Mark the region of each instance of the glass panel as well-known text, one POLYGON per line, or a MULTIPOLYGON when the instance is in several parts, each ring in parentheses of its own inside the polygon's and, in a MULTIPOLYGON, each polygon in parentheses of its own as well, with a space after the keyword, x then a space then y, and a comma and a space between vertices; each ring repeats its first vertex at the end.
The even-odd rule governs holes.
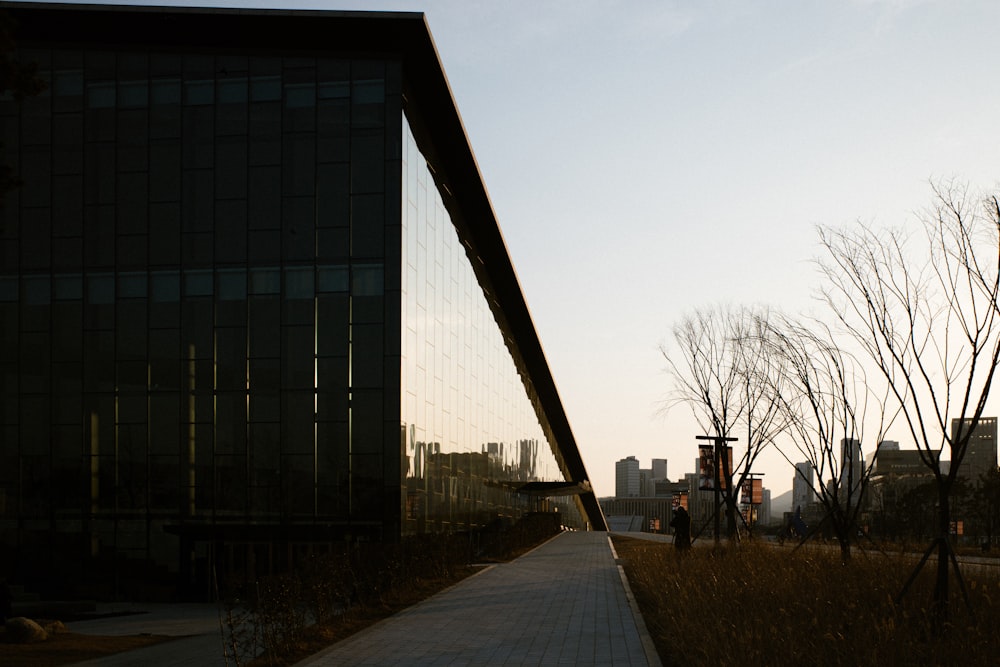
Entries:
POLYGON ((132 273, 123 273, 119 274, 119 298, 146 298, 147 294, 147 275, 144 273, 134 272, 132 273))
MULTIPOLYGON (((424 161, 409 130, 404 123, 402 227, 403 304, 400 416, 405 432, 403 471, 406 497, 413 499, 404 512, 405 531, 456 529, 455 517, 461 516, 462 525, 475 525, 502 511, 515 516, 526 510, 514 496, 484 482, 488 479, 516 481, 561 480, 562 475, 507 346, 424 161)), ((539 499, 564 511, 563 521, 580 525, 575 505, 560 499, 539 499)), ((354 344, 355 360, 372 359, 372 353, 354 344)), ((360 288, 355 266, 353 294, 360 288)), ((355 384, 365 378, 352 372, 355 384)))
POLYGON ((312 326, 283 326, 282 331, 282 383, 282 387, 303 388, 314 387, 316 382, 315 355, 315 334, 312 326))
POLYGON ((17 276, 0 276, 0 302, 15 302, 18 298, 18 280, 17 276))
POLYGON ((385 180, 385 140, 382 130, 352 131, 351 142, 351 191, 358 194, 383 192, 385 180))
POLYGON ((158 271, 151 274, 152 284, 151 297, 154 302, 174 302, 179 301, 180 295, 180 274, 176 271, 158 271))
POLYGON ((184 273, 184 293, 185 297, 211 296, 213 293, 213 275, 211 270, 189 270, 184 273))
POLYGON ((272 267, 270 268, 255 268, 251 270, 250 279, 250 293, 257 295, 275 295, 280 293, 281 283, 281 274, 279 269, 272 267))
POLYGON ((151 88, 151 101, 153 105, 161 105, 180 104, 181 100, 181 79, 171 78, 166 79, 154 79, 151 88))
POLYGON ((251 87, 250 100, 254 102, 281 100, 281 79, 280 75, 262 75, 251 77, 250 82, 251 87))
POLYGON ((139 108, 147 106, 149 89, 147 80, 126 80, 119 82, 118 93, 119 106, 122 108, 139 108))
POLYGON ((285 269, 285 297, 289 299, 311 299, 314 294, 315 273, 312 267, 293 267, 285 269))
POLYGON ((146 172, 124 173, 119 175, 117 199, 117 234, 145 234, 147 230, 147 208, 149 199, 147 191, 147 182, 148 178, 146 172))
POLYGON ((321 266, 317 268, 318 276, 318 290, 321 292, 347 292, 349 285, 349 273, 347 265, 336 265, 332 266, 321 266))
POLYGON ((312 455, 315 450, 315 394, 311 391, 286 391, 283 396, 282 417, 282 452, 287 453, 312 455))
POLYGON ((114 276, 110 274, 94 274, 87 277, 87 299, 88 303, 97 305, 110 304, 114 303, 114 276))
POLYGON ((351 198, 351 256, 356 257, 382 257, 385 253, 385 232, 384 195, 356 195, 351 198))
POLYGON ((181 151, 179 146, 158 142, 152 144, 150 148, 150 196, 153 201, 178 201, 181 196, 181 151))
POLYGON ((180 206, 175 203, 150 204, 150 219, 149 242, 150 264, 162 266, 176 265, 180 263, 180 206))
POLYGON ((216 272, 217 288, 217 295, 220 300, 244 300, 247 294, 246 279, 246 271, 242 269, 221 269, 216 272))
POLYGON ((217 200, 215 207, 215 239, 214 256, 216 264, 244 264, 247 260, 247 232, 246 228, 247 210, 247 202, 241 198, 236 200, 217 200))
POLYGON ((212 104, 214 100, 214 93, 215 85, 213 80, 209 79, 202 79, 200 80, 185 80, 184 85, 184 104, 189 106, 194 105, 205 105, 212 104))
POLYGON ((55 298, 58 300, 78 300, 82 299, 82 276, 79 274, 64 274, 54 276, 53 279, 55 298))
POLYGON ((315 200, 311 197, 284 198, 282 216, 282 256, 285 261, 311 261, 315 255, 315 200))
POLYGON ((247 329, 243 327, 220 327, 215 330, 216 388, 228 390, 245 390, 247 383, 247 329))
POLYGON ((285 106, 290 109, 299 109, 307 107, 314 107, 316 98, 316 88, 314 83, 291 83, 285 85, 285 106))
POLYGON ((279 229, 281 225, 281 172, 279 167, 251 167, 249 174, 249 224, 251 229, 279 229))
POLYGON ((379 296, 383 294, 384 288, 384 268, 382 264, 357 264, 352 267, 352 277, 353 279, 351 293, 355 296, 379 296))
MULTIPOLYGON (((249 328, 250 356, 256 359, 264 357, 274 358, 276 364, 280 353, 280 304, 277 298, 267 297, 251 297, 249 315, 249 328)), ((256 383, 254 387, 266 387, 274 390, 280 385, 276 365, 269 373, 266 378, 254 374, 251 367, 251 380, 256 383)))
POLYGON ((216 197, 221 199, 240 198, 245 198, 247 194, 247 146, 245 137, 226 137, 217 139, 216 146, 217 153, 216 162, 216 197))
POLYGON ((116 87, 114 81, 105 81, 101 82, 92 82, 87 84, 87 107, 92 109, 109 108, 114 108, 116 104, 116 87))
POLYGON ((324 294, 317 299, 317 347, 319 356, 340 356, 347 357, 349 353, 350 305, 350 299, 347 294, 324 294))
POLYGON ((217 88, 218 100, 220 104, 246 104, 248 93, 248 78, 243 78, 234 78, 220 79, 217 83, 217 88))
POLYGON ((217 452, 228 454, 245 452, 246 446, 247 412, 247 401, 245 392, 216 392, 216 442, 217 452))

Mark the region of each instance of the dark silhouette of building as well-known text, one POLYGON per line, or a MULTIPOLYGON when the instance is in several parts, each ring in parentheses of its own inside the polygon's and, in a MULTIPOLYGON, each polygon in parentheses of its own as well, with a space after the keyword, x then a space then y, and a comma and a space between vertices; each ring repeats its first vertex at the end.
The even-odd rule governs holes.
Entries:
POLYGON ((605 526, 424 19, 421 14, 142 8, 17 4, 6 7, 17 23, 18 58, 36 62, 48 89, 22 103, 0 98, 4 150, 24 184, 5 198, 0 233, 0 536, 5 570, 54 588, 127 595, 127 580, 203 596, 212 572, 243 568, 274 572, 325 541, 353 539, 393 541, 420 532, 471 531, 496 517, 516 518, 550 493, 566 524, 601 529, 605 526))
POLYGON ((968 483, 974 486, 979 484, 981 476, 992 470, 997 470, 997 419, 993 417, 984 417, 975 422, 971 419, 952 419, 952 438, 958 438, 959 429, 966 433, 972 427, 972 432, 963 458, 959 466, 958 476, 966 479, 968 483))

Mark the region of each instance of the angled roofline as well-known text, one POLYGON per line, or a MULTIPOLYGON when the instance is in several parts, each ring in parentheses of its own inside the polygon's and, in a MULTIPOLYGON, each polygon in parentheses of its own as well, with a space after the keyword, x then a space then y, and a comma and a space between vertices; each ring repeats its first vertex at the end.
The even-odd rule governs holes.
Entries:
POLYGON ((553 453, 567 481, 580 485, 579 504, 592 529, 605 531, 607 527, 549 367, 495 213, 424 14, 413 12, 376 12, 97 5, 3 2, 0 8, 16 11, 17 38, 27 45, 32 41, 87 45, 104 43, 127 47, 178 49, 204 48, 213 51, 250 48, 258 52, 304 52, 310 55, 350 53, 356 57, 398 57, 403 64, 403 106, 416 140, 428 164, 511 353, 546 435, 557 449, 553 453), (112 13, 134 27, 122 32, 120 21, 105 20, 112 13))

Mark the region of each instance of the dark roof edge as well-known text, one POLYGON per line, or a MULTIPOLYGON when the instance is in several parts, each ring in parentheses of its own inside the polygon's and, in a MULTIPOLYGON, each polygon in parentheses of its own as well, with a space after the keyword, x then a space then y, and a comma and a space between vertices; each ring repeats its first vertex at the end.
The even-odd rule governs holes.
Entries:
POLYGON ((37 2, 13 0, 0 0, 0 7, 12 9, 83 10, 90 12, 103 12, 126 11, 130 13, 146 13, 197 14, 263 16, 284 15, 302 17, 344 18, 385 19, 413 19, 424 16, 424 12, 398 11, 330 10, 314 9, 247 8, 225 7, 217 7, 209 5, 137 5, 126 2, 115 3, 111 2, 94 3, 86 2, 75 3, 69 2, 37 2))

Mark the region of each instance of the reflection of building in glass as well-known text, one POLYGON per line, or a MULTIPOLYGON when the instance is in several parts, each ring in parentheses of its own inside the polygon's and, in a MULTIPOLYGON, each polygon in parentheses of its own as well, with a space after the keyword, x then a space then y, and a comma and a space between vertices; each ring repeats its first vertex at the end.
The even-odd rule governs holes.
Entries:
POLYGON ((244 567, 267 571, 283 567, 321 542, 344 539, 392 540, 418 531, 473 530, 494 517, 514 517, 562 498, 562 522, 603 528, 605 524, 540 346, 423 16, 27 5, 7 10, 18 20, 20 57, 37 63, 49 89, 21 104, 0 98, 5 158, 16 165, 25 185, 7 197, 0 228, 0 373, 3 389, 0 434, 0 539, 22 574, 86 581, 137 567, 146 580, 163 571, 193 594, 207 592, 209 572, 244 567))

